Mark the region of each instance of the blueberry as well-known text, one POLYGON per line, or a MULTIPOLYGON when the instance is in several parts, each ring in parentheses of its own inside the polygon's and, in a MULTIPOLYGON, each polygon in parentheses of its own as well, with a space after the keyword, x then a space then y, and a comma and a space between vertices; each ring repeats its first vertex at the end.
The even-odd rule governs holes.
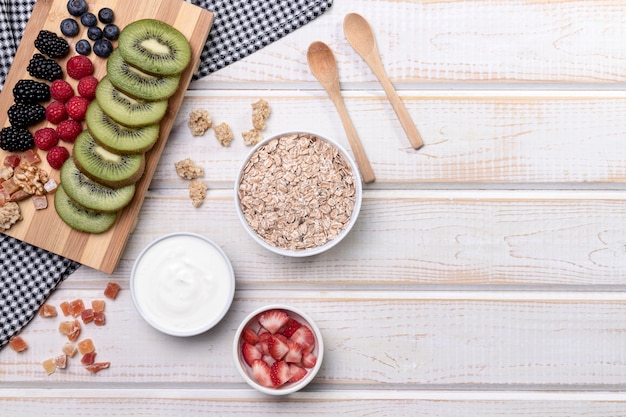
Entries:
POLYGON ((92 40, 96 40, 101 39, 103 35, 102 31, 99 27, 95 26, 91 27, 89 27, 87 33, 88 38, 92 40))
POLYGON ((110 41, 106 39, 100 39, 95 41, 93 48, 94 53, 98 56, 101 57, 107 57, 112 53, 113 49, 113 47, 110 41))
POLYGON ((88 12, 83 14, 82 14, 80 18, 81 23, 85 26, 88 27, 96 26, 97 24, 97 19, 95 15, 92 13, 88 12))
POLYGON ((118 39, 120 32, 119 28, 117 25, 113 24, 108 24, 103 28, 103 33, 104 37, 110 40, 114 40, 118 39))
POLYGON ((70 18, 67 18, 62 21, 60 25, 60 29, 63 35, 70 37, 76 36, 79 32, 79 28, 78 24, 74 19, 70 18))
POLYGON ((81 55, 89 55, 91 52, 91 46, 90 42, 84 39, 81 39, 76 43, 75 48, 76 52, 81 55))
POLYGON ((67 4, 67 8, 69 13, 74 16, 80 16, 87 11, 88 6, 86 1, 84 0, 69 0, 67 4))
POLYGON ((98 16, 99 20, 103 23, 111 23, 114 19, 114 13, 112 9, 106 7, 99 10, 98 16))

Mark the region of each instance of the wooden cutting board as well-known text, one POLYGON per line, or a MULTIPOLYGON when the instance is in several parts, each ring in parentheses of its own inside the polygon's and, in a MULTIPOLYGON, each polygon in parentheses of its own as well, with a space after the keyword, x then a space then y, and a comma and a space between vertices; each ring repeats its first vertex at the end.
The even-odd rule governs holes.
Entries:
MULTIPOLYGON (((181 77, 179 91, 170 98, 168 111, 161 123, 160 138, 153 148, 146 154, 146 166, 144 176, 137 184, 136 195, 130 204, 122 211, 113 227, 103 234, 88 234, 71 229, 57 216, 53 202, 53 195, 48 195, 48 209, 35 211, 31 199, 20 202, 20 207, 24 218, 5 233, 18 239, 107 273, 112 273, 116 267, 139 214, 142 203, 169 135, 187 87, 199 65, 200 55, 209 33, 214 17, 211 12, 180 0, 90 0, 88 9, 96 14, 101 7, 109 7, 115 11, 115 23, 121 28, 133 21, 143 18, 155 18, 170 24, 182 32, 190 42, 192 53, 192 61, 181 77)), ((35 52, 34 41, 41 29, 47 29, 61 35, 59 27, 61 21, 69 15, 66 8, 67 0, 38 0, 33 11, 0 96, 0 126, 9 126, 7 111, 13 103, 12 89, 19 79, 30 78, 26 70, 28 63, 35 52)), ((96 68, 95 76, 99 79, 106 74, 106 61, 92 54, 90 56, 96 68)), ((82 38, 86 39, 86 29, 80 25, 81 31, 78 36, 68 40, 71 50, 70 56, 58 62, 65 70, 65 61, 74 54, 73 49, 75 42, 82 38)), ((43 161, 40 166, 45 169, 58 181, 59 173, 49 167, 45 160, 45 152, 39 151, 43 161)), ((29 128, 32 132, 41 127, 45 126, 47 122, 29 128)), ((0 164, 8 152, 0 150, 0 164)))

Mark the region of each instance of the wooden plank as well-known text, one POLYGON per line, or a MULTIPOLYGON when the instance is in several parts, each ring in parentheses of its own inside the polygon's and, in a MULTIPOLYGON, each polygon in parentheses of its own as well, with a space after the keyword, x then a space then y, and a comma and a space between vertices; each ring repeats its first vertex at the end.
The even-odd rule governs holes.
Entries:
POLYGON ((550 394, 524 393, 512 394, 496 392, 443 392, 421 391, 351 391, 338 393, 303 391, 284 398, 261 397, 248 390, 210 390, 204 389, 182 390, 128 389, 114 389, 103 392, 87 389, 74 390, 68 389, 58 390, 51 396, 49 391, 35 389, 19 390, 0 390, 0 403, 4 411, 26 417, 39 417, 43 408, 48 416, 62 417, 67 415, 67 409, 80 410, 82 416, 88 417, 105 415, 113 417, 143 412, 155 417, 167 417, 184 412, 199 413, 213 413, 222 415, 291 416, 295 414, 306 416, 339 415, 351 417, 371 415, 385 416, 412 415, 418 410, 420 416, 428 417, 477 416, 493 417, 498 416, 524 417, 530 415, 540 417, 584 415, 590 417, 614 417, 621 416, 626 405, 622 393, 556 393, 550 394))
MULTIPOLYGON (((96 375, 99 384, 146 384, 158 388, 199 384, 216 389, 226 386, 237 389, 247 387, 232 364, 232 337, 241 320, 253 309, 279 301, 297 305, 311 316, 320 327, 326 346, 324 362, 315 381, 317 388, 325 390, 361 389, 484 389, 504 387, 521 389, 532 386, 534 390, 583 389, 613 390, 626 388, 626 354, 622 348, 626 340, 622 322, 626 310, 626 298, 620 292, 583 296, 577 294, 547 293, 542 296, 512 292, 490 292, 471 294, 462 292, 376 291, 346 292, 275 290, 238 290, 228 315, 216 327, 201 336, 190 338, 175 338, 160 333, 141 320, 132 305, 129 292, 125 287, 115 301, 106 302, 107 325, 103 327, 84 325, 79 339, 92 338, 100 361, 112 361, 111 368, 96 375)), ((58 355, 65 338, 57 332, 58 323, 66 319, 60 316, 53 319, 36 318, 21 334, 31 347, 20 355, 7 348, 0 353, 4 383, 19 384, 37 381, 44 387, 62 387, 66 385, 95 380, 79 363, 79 356, 71 359, 67 368, 47 377, 41 365, 42 360, 58 355)), ((86 302, 101 295, 101 291, 68 291, 61 286, 48 302, 58 306, 61 301, 80 297, 86 302)))
MULTIPOLYGON (((108 273, 115 269, 140 210, 143 199, 164 148, 187 86, 199 64, 199 57, 213 21, 213 13, 179 0, 138 1, 130 3, 116 0, 89 1, 92 11, 104 6, 111 7, 116 13, 116 23, 122 28, 132 21, 148 17, 165 21, 178 29, 189 39, 192 51, 192 62, 181 75, 180 88, 169 100, 168 111, 160 126, 160 138, 155 146, 147 153, 145 173, 136 186, 136 195, 128 206, 122 210, 117 221, 108 232, 98 235, 86 234, 70 229, 57 215, 53 208, 35 212, 30 201, 21 202, 24 220, 11 229, 7 234, 47 250, 70 258, 108 273)), ((12 103, 12 87, 20 79, 29 77, 26 68, 35 50, 34 41, 41 28, 57 32, 61 20, 67 16, 66 0, 44 0, 37 2, 3 89, 0 104, 0 126, 8 126, 7 109, 12 103)), ((105 60, 93 56, 96 77, 100 78, 106 74, 105 60)), ((43 167, 58 181, 58 172, 50 168, 44 158, 43 167)), ((72 49, 75 42, 79 37, 69 40, 72 49)), ((59 61, 63 69, 68 58, 59 61)), ((43 121, 40 125, 33 127, 32 131, 48 123, 43 121)), ((5 151, 0 151, 0 158, 4 159, 5 151)), ((52 207, 52 197, 48 202, 52 207)))
POLYGON ((429 88, 445 88, 471 88, 471 84, 499 84, 512 89, 525 88, 527 84, 555 83, 557 88, 573 83, 588 83, 600 88, 612 88, 610 83, 626 81, 626 50, 621 42, 626 13, 622 2, 609 0, 586 1, 550 0, 524 1, 497 0, 491 1, 441 0, 413 1, 366 0, 358 2, 346 1, 335 2, 329 12, 286 37, 278 44, 272 44, 247 58, 213 74, 199 83, 268 82, 316 82, 307 67, 306 52, 308 45, 315 40, 325 41, 334 50, 342 82, 377 82, 373 73, 350 46, 343 35, 342 22, 347 13, 356 12, 368 19, 375 33, 382 61, 393 83, 423 83, 429 88))

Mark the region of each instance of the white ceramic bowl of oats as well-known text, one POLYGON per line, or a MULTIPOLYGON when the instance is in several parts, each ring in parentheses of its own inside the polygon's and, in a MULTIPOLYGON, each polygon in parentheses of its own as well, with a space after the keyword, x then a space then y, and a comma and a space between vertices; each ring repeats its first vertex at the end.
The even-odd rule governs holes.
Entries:
POLYGON ((347 151, 334 141, 318 134, 303 132, 286 132, 266 139, 257 144, 243 161, 235 183, 235 204, 238 215, 244 228, 255 241, 268 250, 281 255, 296 257, 305 257, 319 254, 337 245, 350 231, 357 220, 362 201, 362 181, 356 164, 347 151))

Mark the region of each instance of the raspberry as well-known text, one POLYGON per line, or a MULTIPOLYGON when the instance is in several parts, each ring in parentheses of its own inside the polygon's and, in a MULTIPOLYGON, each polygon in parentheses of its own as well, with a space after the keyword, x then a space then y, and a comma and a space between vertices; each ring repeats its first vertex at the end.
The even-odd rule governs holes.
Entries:
POLYGON ((57 127, 57 132, 60 139, 64 141, 69 143, 73 143, 77 137, 82 131, 81 123, 75 120, 69 119, 70 120, 65 120, 59 123, 57 127))
POLYGON ((55 146, 49 150, 46 156, 47 161, 53 169, 61 169, 64 163, 70 156, 69 151, 65 147, 61 146, 55 146))
POLYGON ((86 112, 90 102, 89 100, 83 97, 79 96, 74 96, 68 100, 65 106, 68 116, 75 120, 80 121, 84 120, 86 112))
POLYGON ((66 70, 67 68, 67 73, 72 79, 79 80, 86 76, 92 75, 94 72, 94 68, 93 64, 89 58, 81 55, 76 55, 78 56, 74 56, 68 60, 66 70))
POLYGON ((68 118, 67 112, 64 103, 57 101, 52 101, 46 108, 46 118, 49 122, 54 124, 58 124, 68 118))
POLYGON ((57 145, 59 139, 55 128, 47 127, 36 130, 34 134, 34 138, 35 146, 40 149, 46 151, 57 145))
POLYGON ((98 84, 98 79, 93 76, 88 76, 81 78, 78 84, 77 89, 79 94, 89 100, 93 100, 95 97, 96 88, 98 84))
POLYGON ((73 88, 68 82, 62 79, 58 79, 53 81, 50 87, 50 94, 53 98, 62 102, 65 102, 75 95, 73 88))

